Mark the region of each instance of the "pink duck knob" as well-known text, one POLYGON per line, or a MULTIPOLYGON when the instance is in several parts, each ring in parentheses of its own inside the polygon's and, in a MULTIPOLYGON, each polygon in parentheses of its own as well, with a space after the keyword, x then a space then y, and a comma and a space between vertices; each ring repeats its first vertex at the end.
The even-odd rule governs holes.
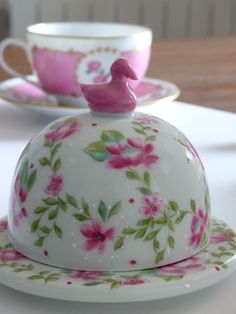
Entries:
POLYGON ((91 110, 95 112, 116 114, 129 113, 135 110, 137 104, 137 100, 136 96, 133 91, 129 85, 128 79, 138 80, 138 77, 127 60, 122 57, 114 62, 111 66, 110 70, 112 78, 110 82, 102 84, 80 84, 80 87, 87 101, 88 105, 91 110))

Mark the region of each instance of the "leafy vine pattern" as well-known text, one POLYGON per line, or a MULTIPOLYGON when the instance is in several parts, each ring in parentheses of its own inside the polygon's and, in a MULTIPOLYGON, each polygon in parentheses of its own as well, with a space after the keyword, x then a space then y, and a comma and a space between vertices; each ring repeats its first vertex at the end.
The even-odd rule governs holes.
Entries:
POLYGON ((118 250, 124 246, 125 240, 129 237, 134 237, 135 240, 140 239, 147 242, 151 241, 153 250, 155 254, 155 261, 157 265, 164 260, 167 249, 175 249, 175 239, 174 234, 176 224, 180 224, 186 216, 188 214, 192 215, 191 236, 189 240, 189 245, 198 246, 202 247, 207 244, 208 238, 206 230, 208 226, 208 214, 209 206, 205 204, 206 212, 197 207, 195 200, 190 200, 189 210, 181 209, 176 201, 172 200, 165 204, 159 191, 153 190, 150 168, 158 162, 159 156, 154 153, 153 143, 158 135, 158 130, 149 125, 158 121, 155 118, 142 116, 132 121, 134 131, 138 134, 139 137, 131 138, 126 139, 122 133, 116 130, 105 130, 101 133, 100 140, 92 143, 83 150, 95 160, 100 162, 105 161, 110 168, 117 169, 124 169, 127 179, 138 182, 136 189, 141 193, 141 206, 139 211, 142 217, 139 219, 134 227, 129 226, 123 229, 122 233, 118 235, 114 245, 114 250, 118 250), (167 238, 165 246, 161 246, 157 236, 163 232, 167 232, 167 238), (136 169, 139 165, 143 165, 145 169, 142 173, 136 169))
POLYGON ((196 255, 189 258, 183 261, 164 266, 146 270, 126 272, 100 272, 78 271, 55 268, 51 266, 41 264, 33 261, 24 256, 12 247, 8 240, 7 233, 7 222, 5 217, 0 222, 0 269, 5 268, 14 273, 20 273, 24 274, 22 278, 32 281, 39 281, 43 284, 48 285, 56 281, 59 285, 74 286, 89 288, 100 285, 106 286, 108 289, 121 288, 125 286, 131 286, 147 284, 150 282, 158 280, 168 283, 169 282, 183 279, 194 273, 208 272, 213 270, 217 273, 229 267, 229 263, 236 254, 236 233, 227 225, 221 221, 212 220, 212 234, 210 244, 207 248, 196 255))

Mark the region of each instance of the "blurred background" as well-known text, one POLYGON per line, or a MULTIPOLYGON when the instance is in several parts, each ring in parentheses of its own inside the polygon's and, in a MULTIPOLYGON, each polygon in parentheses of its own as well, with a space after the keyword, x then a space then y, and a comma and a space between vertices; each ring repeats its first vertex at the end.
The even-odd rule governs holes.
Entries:
POLYGON ((0 39, 9 36, 19 37, 23 39, 25 35, 25 27, 30 24, 41 22, 54 21, 99 21, 128 23, 145 25, 152 28, 154 33, 154 40, 160 39, 164 40, 180 38, 187 38, 217 36, 231 35, 236 33, 236 0, 132 0, 0 0, 0 39))

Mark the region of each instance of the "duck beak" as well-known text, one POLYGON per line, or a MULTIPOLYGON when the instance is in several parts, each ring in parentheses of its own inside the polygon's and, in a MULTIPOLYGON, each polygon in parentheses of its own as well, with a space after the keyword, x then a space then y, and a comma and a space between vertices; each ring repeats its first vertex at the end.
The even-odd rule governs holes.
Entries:
POLYGON ((137 74, 133 69, 130 64, 127 64, 125 71, 125 75, 129 78, 133 80, 139 80, 139 78, 137 74))

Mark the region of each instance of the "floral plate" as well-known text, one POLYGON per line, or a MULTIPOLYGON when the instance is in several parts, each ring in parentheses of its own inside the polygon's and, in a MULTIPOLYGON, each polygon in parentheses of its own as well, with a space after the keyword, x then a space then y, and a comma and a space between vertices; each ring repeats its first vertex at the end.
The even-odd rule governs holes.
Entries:
POLYGON ((228 225, 221 221, 212 219, 212 233, 211 242, 205 250, 192 257, 177 263, 153 269, 148 269, 139 271, 119 272, 100 272, 74 271, 66 269, 61 269, 36 262, 27 258, 12 248, 7 236, 7 219, 5 217, 0 220, 0 283, 12 288, 31 294, 51 298, 73 301, 114 303, 115 302, 129 302, 151 300, 166 298, 184 294, 199 290, 218 282, 226 277, 236 269, 236 234, 228 225))
MULTIPOLYGON (((17 78, 13 78, 0 83, 0 97, 12 104, 44 114, 56 117, 75 114, 87 108, 83 97, 79 97, 82 105, 79 107, 59 104, 55 96, 49 96, 41 90, 34 86, 28 83, 26 83, 21 79, 17 78)), ((148 78, 144 78, 135 91, 138 98, 138 104, 141 106, 148 104, 174 100, 179 96, 180 92, 177 86, 170 82, 148 78)), ((28 76, 29 79, 36 81, 35 76, 28 76)))

